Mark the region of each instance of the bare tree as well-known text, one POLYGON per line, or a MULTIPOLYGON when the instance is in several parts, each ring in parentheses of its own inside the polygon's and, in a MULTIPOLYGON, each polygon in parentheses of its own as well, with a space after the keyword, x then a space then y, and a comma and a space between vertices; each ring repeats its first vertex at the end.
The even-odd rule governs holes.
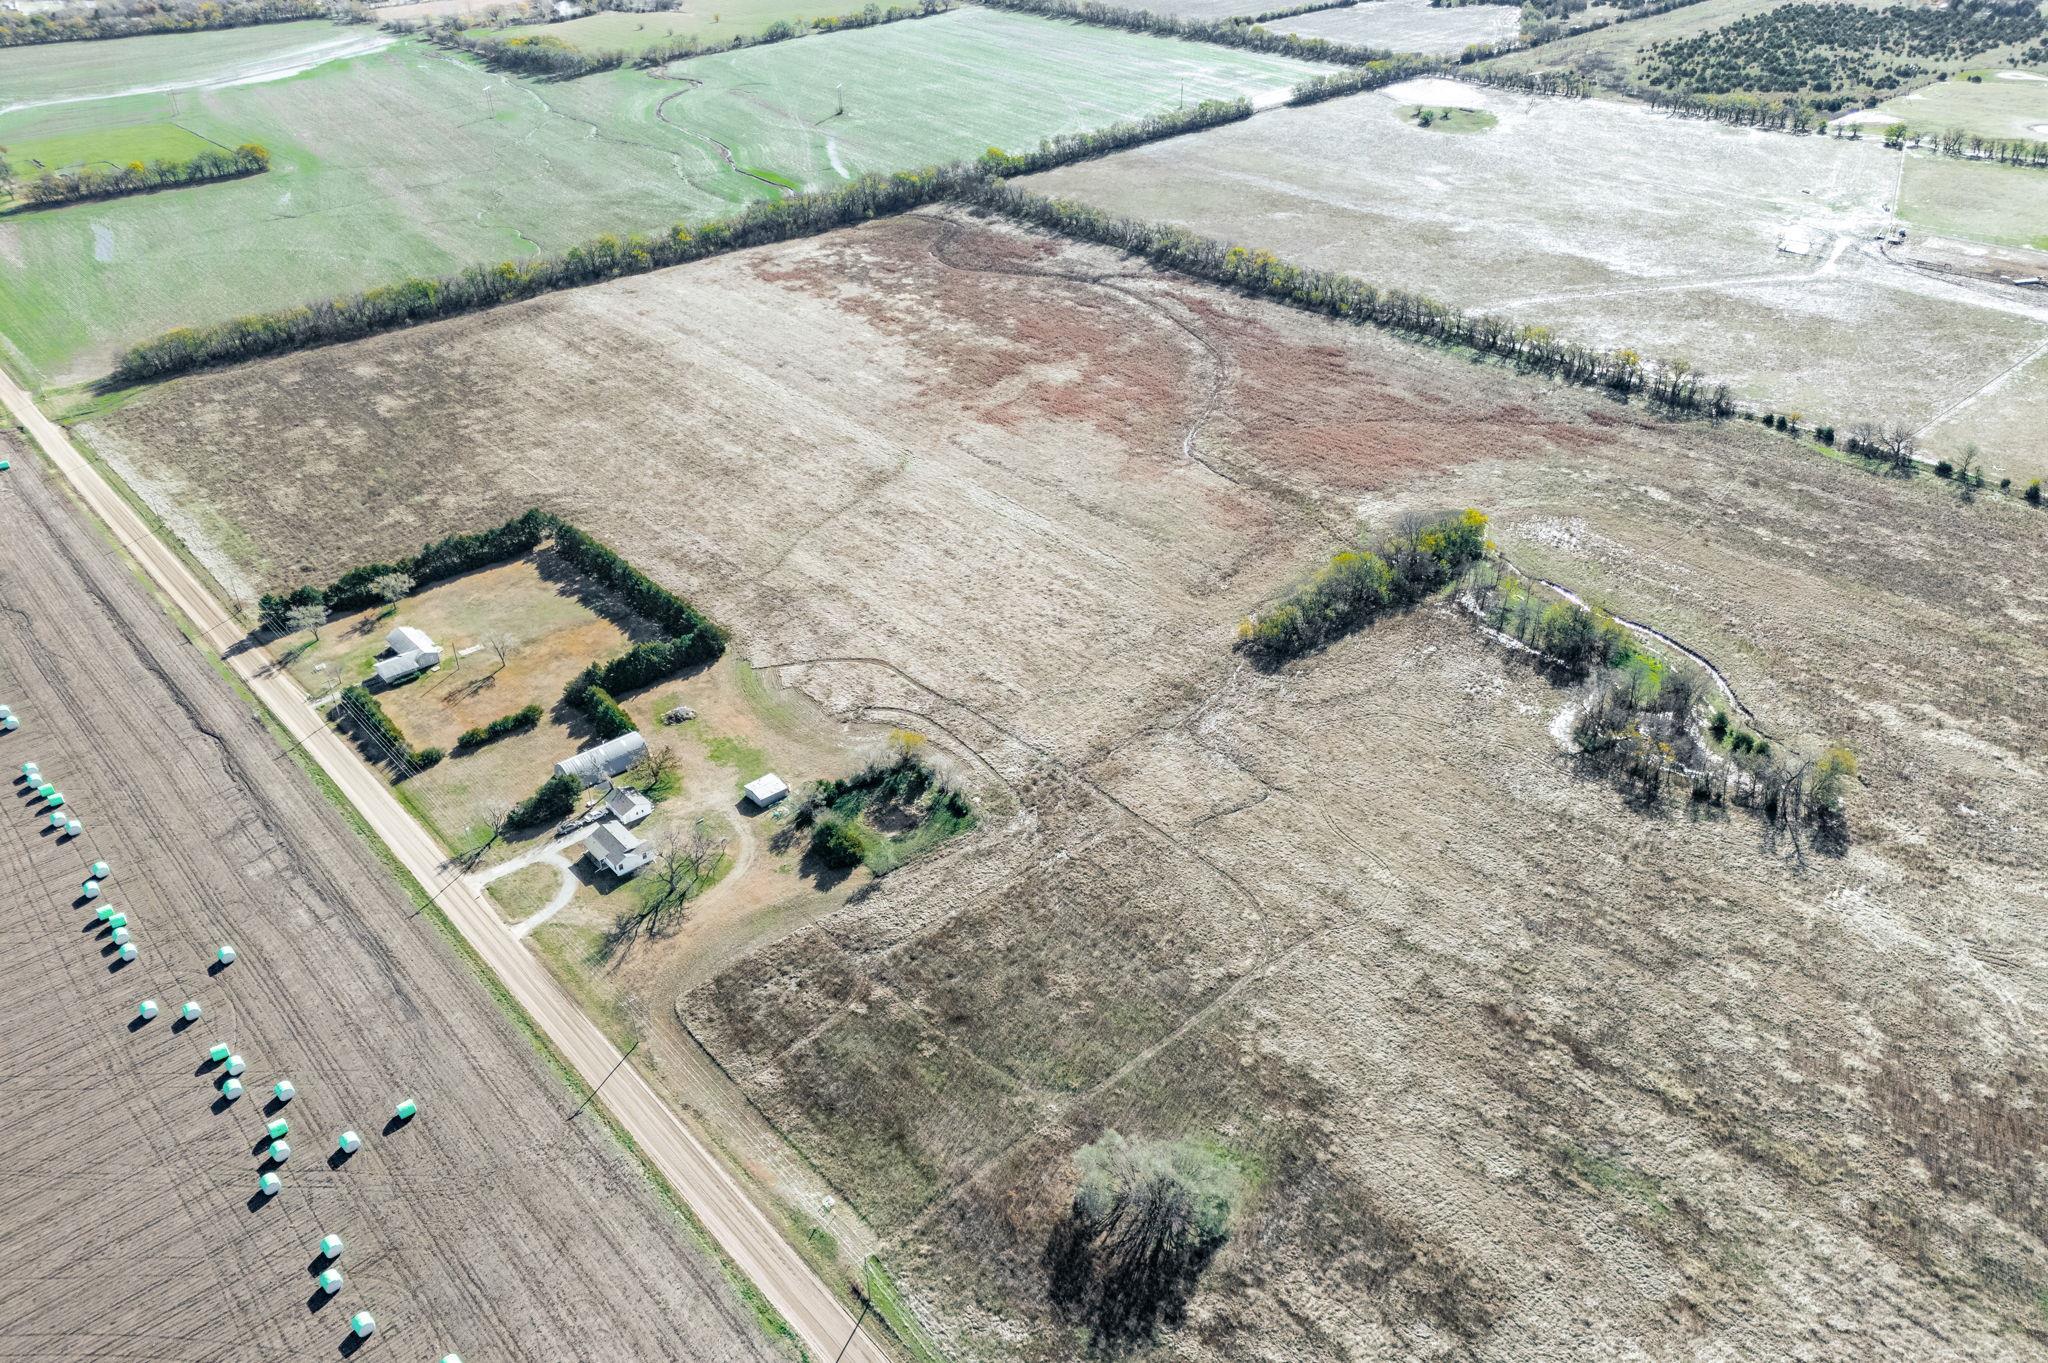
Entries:
POLYGON ((370 590, 388 605, 392 605, 413 591, 416 584, 413 578, 406 574, 394 571, 380 575, 370 582, 370 590))
POLYGON ((677 775, 678 759, 672 747, 664 746, 658 748, 650 747, 646 754, 636 766, 633 773, 639 790, 652 798, 669 795, 671 779, 677 775))
POLYGON ((474 870, 489 850, 504 838, 511 825, 509 810, 500 808, 489 814, 489 833, 485 840, 462 856, 461 860, 465 870, 474 870))
POLYGON ((687 842, 667 846, 638 880, 639 904, 620 913, 598 949, 598 956, 607 959, 619 953, 641 934, 653 937, 671 929, 681 919, 686 903, 697 895, 715 871, 726 844, 705 821, 695 823, 687 842))
POLYGON ((295 633, 305 631, 317 638, 319 629, 329 618, 328 607, 319 603, 306 603, 292 607, 286 612, 285 621, 289 632, 295 633))

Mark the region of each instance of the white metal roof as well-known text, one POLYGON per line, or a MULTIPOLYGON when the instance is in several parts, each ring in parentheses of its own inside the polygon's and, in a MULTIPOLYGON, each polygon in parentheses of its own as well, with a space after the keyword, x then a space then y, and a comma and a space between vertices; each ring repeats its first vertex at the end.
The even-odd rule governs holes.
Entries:
POLYGON ((556 764, 555 771, 578 777, 586 786, 624 771, 634 765, 646 751, 646 739, 636 730, 572 755, 556 764))
POLYGON ((435 644, 425 632, 410 626, 398 626, 387 637, 387 647, 395 654, 432 650, 435 644))
POLYGON ((765 806, 779 800, 788 793, 788 786, 780 777, 771 772, 744 786, 745 794, 757 805, 765 806))
POLYGON ((588 839, 590 847, 605 861, 616 861, 625 855, 640 849, 643 841, 617 820, 606 820, 595 829, 588 839))

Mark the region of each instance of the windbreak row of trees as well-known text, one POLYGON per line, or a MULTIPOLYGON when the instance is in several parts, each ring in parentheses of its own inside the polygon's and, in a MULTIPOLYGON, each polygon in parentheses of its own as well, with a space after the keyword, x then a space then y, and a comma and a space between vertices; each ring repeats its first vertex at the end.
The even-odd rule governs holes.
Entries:
POLYGON ((146 192, 162 188, 240 177, 261 173, 269 167, 270 153, 260 145, 248 143, 231 150, 203 151, 184 161, 158 159, 147 163, 136 161, 117 167, 87 167, 60 173, 47 170, 37 177, 8 184, 4 168, 0 168, 0 192, 9 189, 25 203, 39 207, 146 192))
POLYGON ((1248 16, 1232 16, 1226 21, 1233 24, 1246 25, 1262 24, 1276 20, 1297 17, 1322 11, 1353 7, 1363 0, 1307 0, 1307 3, 1300 3, 1288 7, 1269 10, 1248 16))
POLYGON ((287 630, 292 610, 312 606, 336 613, 357 610, 390 600, 384 584, 398 580, 400 596, 453 576, 512 559, 532 551, 563 525, 558 518, 533 508, 501 525, 482 532, 453 534, 425 545, 417 555, 391 563, 370 563, 350 570, 326 586, 305 585, 289 593, 264 594, 259 601, 259 619, 266 629, 287 630))
POLYGON ((1236 647, 1263 666, 1272 667, 1311 652, 1360 629, 1387 610, 1409 607, 1458 578, 1486 550, 1486 516, 1475 508, 1430 518, 1415 517, 1365 546, 1337 554, 1305 583, 1274 606, 1242 622, 1236 647))
MULTIPOLYGON (((1651 107, 1685 117, 1717 121, 1732 125, 1798 133, 1826 133, 1831 127, 1829 112, 1797 98, 1776 99, 1742 95, 1712 96, 1668 93, 1651 89, 1641 93, 1651 107)), ((1916 130, 1901 122, 1875 125, 1885 146, 1897 149, 1915 148, 1947 156, 2034 168, 2048 167, 2048 139, 1986 137, 1956 129, 1916 130)), ((1857 141, 1863 135, 1858 126, 1834 126, 1834 135, 1857 141)))
POLYGON ((95 4, 68 4, 56 9, 29 13, 0 6, 0 47, 218 29, 317 18, 362 21, 366 16, 360 5, 339 3, 334 0, 173 0, 108 0, 95 4))
POLYGON ((1335 73, 1308 78, 1294 86, 1287 102, 1291 105, 1306 105, 1387 85, 1398 81, 1425 75, 1448 74, 1441 62, 1426 57, 1400 56, 1335 73))
POLYGON ((1249 99, 1238 98, 1229 100, 1205 100, 1194 106, 1122 122, 1103 129, 1065 134, 1042 140, 1036 150, 1015 155, 992 147, 976 162, 975 170, 988 175, 1016 176, 1034 173, 1134 146, 1249 118, 1255 112, 1249 99))
POLYGON ((1233 21, 1195 19, 1105 4, 1097 0, 978 0, 990 7, 1101 26, 1247 49, 1313 61, 1358 65, 1392 56, 1390 51, 1275 32, 1256 24, 1241 24, 1233 21))
POLYGON ((340 699, 330 712, 330 717, 348 723, 376 741, 377 746, 400 770, 400 776, 412 775, 438 764, 446 755, 443 749, 432 747, 415 749, 374 695, 361 685, 351 685, 343 689, 340 699))
POLYGON ((1626 394, 1640 393, 1673 410, 1724 417, 1734 410, 1726 385, 1709 384, 1684 360, 1650 361, 1632 349, 1601 350, 1559 338, 1547 328, 1487 315, 1473 316, 1422 294, 1376 286, 1354 276, 1293 265, 1268 252, 1219 242, 1173 226, 1120 217, 1072 200, 1055 200, 996 183, 983 188, 976 201, 1017 220, 1140 255, 1163 267, 1330 316, 1375 325, 1430 340, 1467 346, 1537 372, 1626 394))

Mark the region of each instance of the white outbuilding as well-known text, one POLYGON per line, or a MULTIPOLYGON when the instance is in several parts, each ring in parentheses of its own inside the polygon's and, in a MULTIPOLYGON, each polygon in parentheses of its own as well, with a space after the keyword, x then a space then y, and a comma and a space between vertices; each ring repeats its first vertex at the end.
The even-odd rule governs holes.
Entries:
POLYGON ((756 807, 765 809, 786 798, 789 792, 787 784, 778 776, 771 772, 744 786, 745 795, 756 807))
POLYGON ((625 772, 642 759, 647 751, 647 744, 643 735, 634 730, 564 759, 555 765, 555 773, 574 776, 587 787, 625 772))
POLYGON ((442 652, 437 646, 430 646, 426 648, 407 651, 378 661, 373 668, 377 679, 384 686, 394 685, 438 665, 442 660, 442 652))
POLYGON ((653 861, 653 855, 642 840, 616 820, 606 820, 595 829, 586 842, 587 854, 594 863, 615 877, 622 879, 629 877, 653 861))
POLYGON ((435 644, 425 632, 413 626, 398 626, 387 637, 387 647, 390 653, 401 656, 408 653, 435 650, 435 644))

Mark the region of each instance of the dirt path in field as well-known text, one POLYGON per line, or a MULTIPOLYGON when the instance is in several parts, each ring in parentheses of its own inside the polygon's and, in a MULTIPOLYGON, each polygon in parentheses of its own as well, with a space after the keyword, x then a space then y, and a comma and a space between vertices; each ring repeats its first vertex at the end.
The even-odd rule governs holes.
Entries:
MULTIPOLYGON (((429 1132, 448 1163, 419 1183, 418 1221, 431 1224, 442 1212, 444 1193, 478 1177, 475 1150, 491 1146, 490 1132, 523 1132, 537 1146, 564 1139, 556 1109, 511 1080, 537 1063, 475 987, 439 950, 397 950, 351 906, 374 885, 390 898, 389 878, 368 848, 343 834, 329 842, 352 853, 353 870, 346 875, 320 874, 321 889, 296 923, 278 911, 271 881, 305 839, 301 830, 287 830, 272 850, 210 870, 195 864, 185 896, 145 895, 139 902, 217 904, 231 884, 263 897, 260 906, 211 913, 175 960, 205 961, 205 942, 250 935, 260 922, 275 921, 280 952, 296 961, 297 978, 334 992, 306 995, 304 1022, 280 1035, 307 1064, 291 1066, 303 1074, 330 1072, 344 1049, 396 1033, 420 1037, 404 1067, 355 1065, 371 1082, 347 1108, 334 1107, 315 1129, 323 1139, 348 1119, 372 1124, 394 1095, 419 1082, 429 1111, 461 1091, 464 1082, 453 1075, 429 1085, 435 1065, 477 1055, 487 1037, 503 1037, 517 1059, 498 1058, 483 1067, 484 1082, 498 1087, 504 1116, 481 1119, 472 1134, 430 1118, 402 1133, 429 1132), (415 956, 441 962, 446 978, 423 987, 405 987, 388 1007, 366 1014, 361 997, 330 961, 336 914, 347 913, 346 933, 382 963, 373 978, 391 980, 415 956), (458 1021, 437 1015, 465 999, 479 1011, 458 1021)), ((888 1363, 889 1351, 795 1252, 735 1179, 664 1102, 526 948, 506 934, 494 908, 449 868, 442 850, 338 732, 316 723, 299 740, 300 748, 344 794, 398 864, 434 894, 436 904, 585 1084, 605 1084, 601 1105, 686 1202, 713 1238, 815 1356, 888 1363)), ((492 1329, 469 1334, 494 1356, 548 1360, 566 1357, 705 1357, 701 1341, 675 1354, 664 1331, 680 1323, 709 1328, 732 1303, 720 1290, 686 1313, 674 1298, 676 1274, 661 1275, 671 1295, 666 1303, 603 1313, 603 1319, 632 1334, 594 1348, 586 1330, 600 1317, 593 1303, 616 1303, 625 1265, 649 1261, 647 1247, 622 1244, 591 1256, 581 1289, 531 1293, 534 1280, 561 1285, 572 1227, 621 1236, 602 1210, 564 1207, 536 1188, 523 1204, 540 1234, 512 1225, 479 1234, 475 1219, 430 1245, 410 1238, 405 1251, 426 1255, 418 1264, 393 1263, 381 1295, 401 1304, 424 1273, 452 1273, 498 1305, 478 1314, 492 1329), (496 1287, 484 1277, 485 1265, 530 1243, 543 1246, 543 1257, 500 1276, 496 1287)), ((122 774, 104 785, 139 818, 172 819, 227 805, 233 793, 280 785, 324 809, 302 784, 268 775, 284 758, 266 732, 244 725, 227 774, 166 799, 144 803, 149 788, 111 746, 117 737, 152 737, 165 721, 161 693, 122 696, 97 661, 71 683, 72 705, 107 697, 100 734, 73 742, 79 770, 122 774)), ((163 544, 11 379, 0 371, 0 399, 194 629, 198 640, 241 638, 241 625, 223 611, 181 559, 163 544)), ((118 852, 123 863, 178 862, 249 844, 245 819, 232 819, 198 837, 190 826, 166 826, 118 852)), ((295 731, 307 725, 305 693, 258 648, 243 648, 225 660, 256 699, 295 731)), ((562 1180, 541 1161, 516 1157, 485 1162, 495 1196, 484 1205, 511 1208, 518 1170, 536 1170, 550 1189, 562 1180)), ((184 760, 219 749, 246 708, 217 697, 211 721, 184 760)), ((287 1240, 269 1250, 278 1264, 304 1264, 304 1241, 322 1219, 315 1206, 293 1217, 287 1240)), ((104 1330, 106 1301, 100 1292, 68 1291, 54 1283, 64 1300, 85 1304, 104 1330)), ((64 584, 76 576, 39 567, 9 601, 31 599, 34 582, 64 584)), ((163 1316, 154 1293, 127 1295, 149 1322, 163 1316)), ((233 966, 235 981, 263 978, 259 956, 233 966)), ((198 983, 171 977, 159 985, 166 997, 181 998, 198 983)), ((207 1223, 225 1232, 244 1224, 218 1205, 207 1223)), ((719 1326, 743 1353, 753 1351, 759 1336, 719 1326)), ((60 604, 54 608, 68 638, 79 623, 77 611, 60 604)), ((59 1147, 90 1155, 95 1145, 64 1132, 59 1147)), ((258 1015, 289 1016, 286 998, 272 998, 258 1015)), ((327 1348, 340 1334, 330 1319, 318 1323, 327 1348)), ((133 1006, 130 980, 119 985, 121 1014, 133 1006)), ((161 631, 170 628, 145 605, 137 609, 161 631)), ((155 1337, 170 1326, 152 1323, 135 1337, 155 1337)), ((180 1046, 174 1059, 189 1068, 192 1052, 180 1046)), ((178 1182, 204 1189, 212 1180, 180 1178, 178 1182)), ((75 863, 55 877, 60 885, 75 875, 75 863)), ((94 1262, 92 1281, 104 1281, 104 1265, 94 1262)), ((47 709, 60 714, 65 703, 48 697, 47 709)), ((609 1142, 595 1142, 601 1155, 615 1154, 609 1142)), ((286 1278, 296 1292, 305 1291, 301 1278, 286 1278)), ((613 1184, 637 1182, 623 1173, 612 1177, 613 1184)), ((329 810, 319 828, 337 826, 329 810)), ((95 632, 97 650, 107 647, 106 636, 95 632)), ((259 1243, 245 1231, 235 1243, 259 1243)))
POLYGON ((687 88, 667 94, 656 105, 655 113, 658 120, 717 149, 730 168, 736 173, 764 184, 775 190, 779 198, 792 192, 787 186, 740 166, 730 147, 707 134, 703 134, 668 116, 666 111, 668 104, 693 88, 701 87, 703 83, 695 78, 672 76, 665 65, 648 73, 651 78, 684 81, 687 88))

